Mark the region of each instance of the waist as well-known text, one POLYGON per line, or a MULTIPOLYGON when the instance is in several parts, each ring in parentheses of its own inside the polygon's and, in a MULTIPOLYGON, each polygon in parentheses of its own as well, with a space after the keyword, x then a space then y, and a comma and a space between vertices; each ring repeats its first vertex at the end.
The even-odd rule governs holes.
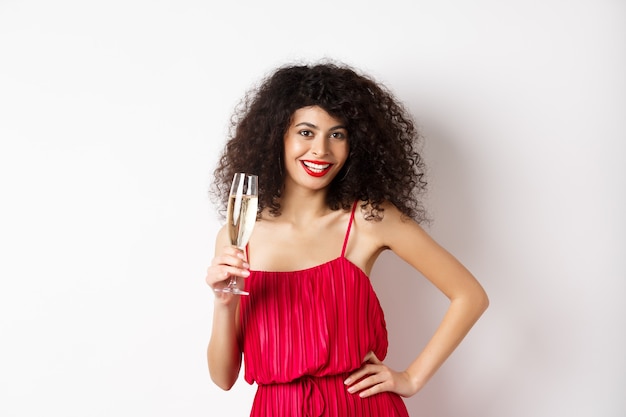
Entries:
POLYGON ((370 397, 362 398, 357 394, 348 393, 347 388, 344 381, 350 373, 344 373, 326 376, 304 376, 288 382, 280 383, 258 384, 257 393, 253 404, 252 417, 335 417, 390 416, 409 417, 402 398, 395 393, 387 392, 380 393, 370 397))
MULTIPOLYGON (((335 407, 338 398, 350 396, 343 382, 350 373, 343 373, 329 376, 318 376, 306 375, 288 382, 264 383, 258 384, 254 408, 260 412, 252 415, 259 415, 316 417, 328 415, 329 407, 335 407)), ((341 415, 342 413, 332 413, 329 415, 341 415)))
POLYGON ((255 381, 259 387, 285 386, 296 385, 294 386, 311 383, 334 384, 339 383, 343 385, 343 381, 350 375, 350 372, 343 372, 338 374, 326 375, 303 375, 292 380, 286 381, 279 381, 263 382, 255 381))

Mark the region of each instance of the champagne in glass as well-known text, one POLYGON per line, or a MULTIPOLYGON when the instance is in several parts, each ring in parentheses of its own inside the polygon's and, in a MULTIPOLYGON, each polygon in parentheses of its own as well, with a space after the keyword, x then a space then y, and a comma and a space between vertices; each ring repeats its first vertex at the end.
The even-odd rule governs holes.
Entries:
MULTIPOLYGON (((227 213, 227 225, 231 244, 243 250, 248 242, 255 224, 257 214, 258 200, 258 179, 256 175, 240 173, 235 173, 229 198, 227 213)), ((228 284, 225 288, 215 291, 227 292, 242 295, 248 295, 249 293, 238 288, 237 283, 237 277, 231 276, 228 284)))

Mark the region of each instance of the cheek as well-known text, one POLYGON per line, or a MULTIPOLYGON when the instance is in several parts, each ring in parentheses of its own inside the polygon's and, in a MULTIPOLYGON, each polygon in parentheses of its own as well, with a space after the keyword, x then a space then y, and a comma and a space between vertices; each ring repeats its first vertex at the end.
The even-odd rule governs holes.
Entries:
POLYGON ((301 154, 306 151, 303 143, 300 141, 288 139, 284 141, 284 151, 285 155, 288 155, 297 156, 301 154))
POLYGON ((347 141, 342 143, 336 144, 338 145, 335 151, 335 155, 345 162, 347 160, 349 153, 349 146, 347 142, 347 141))

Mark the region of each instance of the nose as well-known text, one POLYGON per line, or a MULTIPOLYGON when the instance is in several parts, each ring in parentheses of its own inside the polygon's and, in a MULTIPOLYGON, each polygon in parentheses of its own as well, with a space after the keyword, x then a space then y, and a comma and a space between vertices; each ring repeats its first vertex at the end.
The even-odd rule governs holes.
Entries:
POLYGON ((316 138, 311 142, 311 152, 314 156, 319 157, 325 156, 328 155, 328 148, 326 138, 320 136, 316 138))

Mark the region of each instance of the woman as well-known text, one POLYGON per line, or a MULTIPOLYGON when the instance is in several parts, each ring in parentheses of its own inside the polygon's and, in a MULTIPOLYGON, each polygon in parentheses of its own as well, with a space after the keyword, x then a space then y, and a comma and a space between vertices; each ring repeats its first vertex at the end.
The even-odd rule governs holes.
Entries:
POLYGON ((418 197, 425 191, 424 165, 416 147, 419 136, 410 117, 389 91, 368 77, 346 66, 324 63, 310 66, 300 65, 281 67, 246 97, 234 117, 231 135, 215 172, 215 193, 224 209, 234 172, 256 173, 259 177, 259 216, 246 252, 230 246, 226 227, 218 233, 215 254, 205 280, 213 290, 225 286, 230 276, 237 276, 251 294, 244 296, 215 292, 212 332, 207 353, 210 378, 226 391, 235 383, 244 357, 246 382, 258 385, 251 416, 408 416, 402 397, 416 395, 449 356, 488 306, 486 293, 470 272, 420 227, 426 216, 418 197), (379 254, 389 249, 417 270, 450 299, 450 307, 426 347, 404 371, 393 370, 383 363, 387 350, 387 335, 383 313, 368 277, 379 254))

